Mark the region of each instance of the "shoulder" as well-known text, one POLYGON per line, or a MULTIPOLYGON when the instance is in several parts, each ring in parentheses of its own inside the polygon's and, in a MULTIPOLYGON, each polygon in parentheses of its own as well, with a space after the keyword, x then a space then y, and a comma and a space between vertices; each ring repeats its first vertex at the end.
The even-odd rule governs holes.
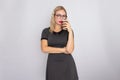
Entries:
POLYGON ((42 31, 42 33, 50 33, 50 28, 48 26, 46 29, 45 27, 42 31))
POLYGON ((49 28, 44 28, 41 35, 41 40, 44 39, 48 39, 49 33, 50 35, 49 28))
POLYGON ((50 27, 46 27, 48 28, 44 28, 43 31, 45 31, 49 32, 50 27))

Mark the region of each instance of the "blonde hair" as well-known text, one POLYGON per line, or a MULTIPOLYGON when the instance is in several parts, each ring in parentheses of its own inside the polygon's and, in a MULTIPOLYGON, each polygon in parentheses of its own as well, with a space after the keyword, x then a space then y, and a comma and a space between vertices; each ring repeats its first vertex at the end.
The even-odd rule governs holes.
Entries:
POLYGON ((62 10, 64 10, 67 16, 67 14, 66 9, 62 6, 57 6, 53 11, 51 18, 50 25, 50 32, 53 32, 55 25, 55 21, 54 17, 57 11, 62 10))

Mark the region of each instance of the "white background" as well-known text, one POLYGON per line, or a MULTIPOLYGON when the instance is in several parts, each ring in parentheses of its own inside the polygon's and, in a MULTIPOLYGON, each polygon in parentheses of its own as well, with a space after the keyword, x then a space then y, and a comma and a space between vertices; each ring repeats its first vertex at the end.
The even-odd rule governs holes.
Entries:
POLYGON ((76 65, 79 77, 80 80, 120 80, 120 25, 120 4, 119 6, 120 1, 118 0, 0 0, 0 80, 45 80, 45 72, 46 66, 47 54, 42 53, 40 49, 40 41, 41 33, 44 28, 49 26, 49 25, 51 14, 54 8, 59 5, 63 5, 66 9, 68 13, 68 20, 69 20, 74 31, 75 41, 75 48, 73 54, 72 54, 74 58, 76 65))

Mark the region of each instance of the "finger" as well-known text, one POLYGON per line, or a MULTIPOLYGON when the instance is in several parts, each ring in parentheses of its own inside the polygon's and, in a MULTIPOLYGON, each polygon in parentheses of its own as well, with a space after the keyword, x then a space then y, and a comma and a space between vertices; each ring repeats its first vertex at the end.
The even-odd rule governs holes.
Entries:
POLYGON ((63 28, 68 26, 66 25, 62 25, 63 28))
POLYGON ((68 22, 66 19, 64 22, 68 22))
POLYGON ((62 25, 66 25, 68 23, 63 22, 62 25))
POLYGON ((63 23, 68 23, 68 21, 63 21, 63 23))
POLYGON ((63 20, 63 22, 68 22, 68 20, 63 20))
POLYGON ((68 29, 64 27, 61 29, 66 30, 68 29))
POLYGON ((64 27, 61 29, 66 30, 68 29, 64 27))
POLYGON ((63 23, 62 26, 67 26, 68 24, 67 23, 63 23))

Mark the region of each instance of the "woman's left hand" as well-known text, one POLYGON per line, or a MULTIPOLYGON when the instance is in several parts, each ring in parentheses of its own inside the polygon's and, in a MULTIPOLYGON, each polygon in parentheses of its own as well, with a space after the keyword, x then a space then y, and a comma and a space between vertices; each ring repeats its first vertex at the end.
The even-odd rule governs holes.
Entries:
POLYGON ((68 30, 68 32, 73 30, 72 29, 70 24, 67 19, 66 21, 65 19, 65 22, 64 20, 62 25, 63 27, 64 25, 63 30, 68 30))

